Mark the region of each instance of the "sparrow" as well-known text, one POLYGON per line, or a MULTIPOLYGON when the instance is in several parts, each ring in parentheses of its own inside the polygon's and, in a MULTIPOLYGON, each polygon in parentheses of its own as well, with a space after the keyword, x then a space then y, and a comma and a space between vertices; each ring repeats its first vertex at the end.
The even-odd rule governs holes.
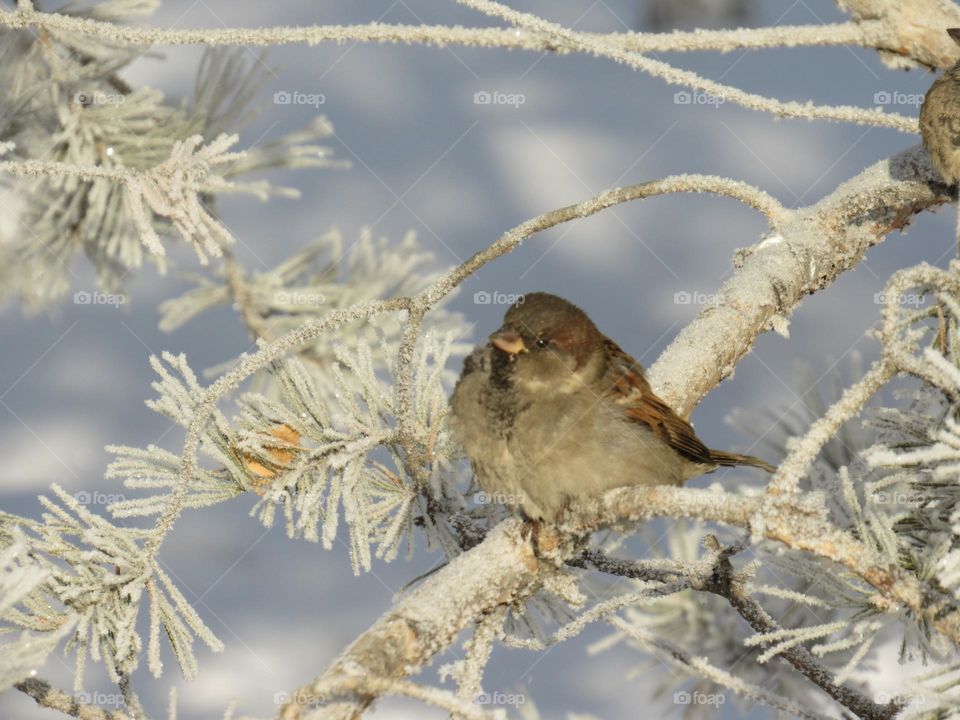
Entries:
MULTIPOLYGON (((933 166, 948 185, 955 185, 960 179, 960 61, 935 80, 926 94, 920 112, 919 121, 923 145, 929 156, 933 166)), ((954 41, 960 44, 960 27, 945 30, 954 41)))
POLYGON ((469 458, 477 484, 489 500, 518 507, 530 521, 557 523, 569 509, 612 488, 628 486, 675 485, 723 466, 749 465, 773 472, 775 467, 756 457, 709 449, 696 435, 690 424, 653 393, 640 364, 602 333, 582 309, 555 295, 539 292, 525 295, 506 312, 502 326, 468 356, 451 398, 450 430, 469 458))

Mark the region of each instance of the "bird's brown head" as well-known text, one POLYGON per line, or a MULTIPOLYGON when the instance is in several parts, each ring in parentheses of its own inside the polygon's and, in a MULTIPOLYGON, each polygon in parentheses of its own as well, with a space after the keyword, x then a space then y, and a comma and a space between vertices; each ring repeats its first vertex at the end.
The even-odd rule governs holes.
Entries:
POLYGON ((597 364, 602 355, 604 337, 585 313, 575 305, 555 295, 538 292, 525 295, 506 312, 502 327, 490 336, 490 343, 496 351, 503 353, 509 358, 514 382, 531 390, 547 390, 552 393, 570 392, 581 388, 584 382, 589 382, 604 369, 597 364))

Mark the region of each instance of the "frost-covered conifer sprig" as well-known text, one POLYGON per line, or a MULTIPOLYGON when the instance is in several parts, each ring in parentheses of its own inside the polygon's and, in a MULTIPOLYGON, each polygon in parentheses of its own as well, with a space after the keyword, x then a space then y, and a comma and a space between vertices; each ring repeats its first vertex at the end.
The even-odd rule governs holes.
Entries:
MULTIPOLYGON (((75 690, 82 691, 84 670, 89 659, 102 662, 111 680, 122 685, 138 667, 145 644, 136 626, 142 600, 149 599, 149 630, 146 644, 148 667, 156 678, 162 673, 160 634, 162 630, 186 678, 195 678, 198 668, 192 644, 197 637, 216 652, 223 647, 162 569, 142 552, 150 531, 116 526, 88 511, 78 499, 55 485, 51 486, 55 499, 39 498, 46 511, 40 522, 26 521, 7 515, 0 518, 0 535, 12 539, 13 553, 24 552, 42 576, 33 575, 33 583, 8 601, 0 614, 5 630, 16 628, 26 631, 19 641, 5 645, 4 654, 14 660, 34 654, 35 667, 43 661, 36 651, 51 652, 63 636, 69 635, 65 650, 75 650, 75 690), (14 534, 19 526, 24 534, 18 539, 14 534)), ((15 682, 25 677, 22 664, 18 664, 15 682)))
MULTIPOLYGON (((395 383, 378 374, 372 348, 362 336, 354 340, 354 348, 336 347, 329 369, 331 387, 321 387, 303 362, 293 357, 270 369, 280 389, 279 399, 252 392, 240 397, 233 426, 218 412, 200 448, 213 462, 213 468, 197 468, 185 499, 186 507, 201 507, 225 501, 249 490, 262 496, 251 511, 268 527, 273 524, 278 507, 283 513, 288 535, 333 546, 342 512, 349 534, 354 570, 369 570, 374 556, 386 561, 394 560, 405 540, 412 545, 414 521, 428 514, 427 501, 460 508, 465 504, 441 461, 454 454, 445 424, 448 385, 444 371, 453 337, 426 332, 414 353, 413 425, 408 438, 430 458, 430 487, 422 487, 409 475, 397 429, 399 406, 395 383)), ((114 503, 109 510, 118 517, 160 514, 177 479, 177 457, 154 446, 146 448, 110 447, 117 459, 108 468, 107 477, 122 478, 128 488, 163 490, 160 494, 114 503)), ((148 406, 187 426, 195 411, 196 399, 202 389, 184 357, 167 354, 151 362, 162 378, 153 385, 161 395, 148 406)), ((448 533, 438 529, 442 518, 433 523, 421 522, 431 542, 449 543, 448 533)))
MULTIPOLYGON (((411 231, 399 242, 391 243, 385 238, 376 239, 366 228, 347 249, 339 230, 333 229, 269 270, 247 274, 229 257, 215 278, 193 277, 196 286, 181 296, 161 303, 160 329, 172 331, 204 312, 218 306, 234 304, 252 337, 263 340, 271 340, 335 311, 378 298, 415 295, 437 279, 442 271, 437 267, 433 253, 425 250, 411 231)), ((330 369, 336 362, 334 347, 363 337, 369 345, 376 368, 383 369, 395 352, 404 325, 398 317, 389 314, 374 324, 363 321, 350 322, 298 350, 298 356, 306 360, 314 380, 323 391, 332 395, 335 391, 330 369)), ((465 336, 470 328, 461 315, 438 307, 430 314, 429 327, 439 333, 453 332, 457 337, 465 336)), ((465 343, 457 342, 450 347, 451 354, 461 354, 470 348, 465 343)), ((229 365, 225 363, 209 372, 224 371, 229 365)), ((447 374, 444 379, 453 380, 452 374, 447 374)))
POLYGON ((0 520, 0 634, 6 635, 0 645, 0 692, 38 671, 65 635, 71 631, 76 619, 65 619, 61 622, 46 620, 43 615, 35 615, 36 599, 41 593, 41 587, 51 581, 51 571, 31 551, 30 541, 19 528, 0 520), (22 631, 17 637, 12 634, 18 629, 22 631))
MULTIPOLYGON (((162 270, 166 267, 158 235, 171 230, 184 234, 206 254, 212 254, 228 236, 207 203, 221 192, 246 192, 263 199, 272 194, 296 194, 262 180, 247 180, 250 174, 271 167, 319 167, 336 165, 328 150, 314 142, 331 134, 330 125, 320 117, 306 128, 240 154, 219 156, 208 149, 196 150, 195 135, 207 143, 234 132, 255 114, 251 102, 270 74, 268 67, 239 50, 208 50, 200 64, 194 96, 180 103, 169 103, 157 89, 130 87, 120 74, 146 50, 126 47, 84 34, 54 31, 41 41, 30 31, 1 29, 0 38, 4 58, 0 65, 0 87, 5 99, 0 141, 16 141, 17 156, 8 159, 2 170, 27 177, 13 181, 16 196, 22 200, 21 227, 31 228, 2 249, 1 261, 21 269, 4 284, 5 295, 19 298, 27 310, 45 309, 69 289, 73 256, 80 248, 95 267, 99 285, 108 292, 120 292, 122 278, 148 258, 162 270)), ((152 11, 158 3, 110 0, 90 6, 66 6, 62 11, 83 20, 116 22, 152 11)))

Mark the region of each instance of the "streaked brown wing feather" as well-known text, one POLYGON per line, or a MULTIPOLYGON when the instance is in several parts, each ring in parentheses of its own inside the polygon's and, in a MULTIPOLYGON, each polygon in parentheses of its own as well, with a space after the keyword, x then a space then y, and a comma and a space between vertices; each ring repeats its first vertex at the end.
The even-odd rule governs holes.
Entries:
POLYGON ((653 393, 641 366, 612 340, 605 338, 605 344, 614 362, 609 372, 610 394, 618 404, 626 406, 626 414, 628 418, 647 427, 655 436, 663 440, 682 456, 694 462, 715 465, 711 452, 698 438, 690 424, 653 393))

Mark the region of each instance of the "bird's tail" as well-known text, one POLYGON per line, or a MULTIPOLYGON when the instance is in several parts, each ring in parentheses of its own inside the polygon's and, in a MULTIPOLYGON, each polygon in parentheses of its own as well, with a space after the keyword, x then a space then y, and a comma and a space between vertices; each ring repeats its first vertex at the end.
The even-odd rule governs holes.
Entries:
POLYGON ((710 450, 710 455, 713 462, 720 466, 724 466, 731 467, 739 465, 745 465, 760 468, 770 473, 775 472, 776 467, 757 457, 722 451, 714 450, 710 450))

